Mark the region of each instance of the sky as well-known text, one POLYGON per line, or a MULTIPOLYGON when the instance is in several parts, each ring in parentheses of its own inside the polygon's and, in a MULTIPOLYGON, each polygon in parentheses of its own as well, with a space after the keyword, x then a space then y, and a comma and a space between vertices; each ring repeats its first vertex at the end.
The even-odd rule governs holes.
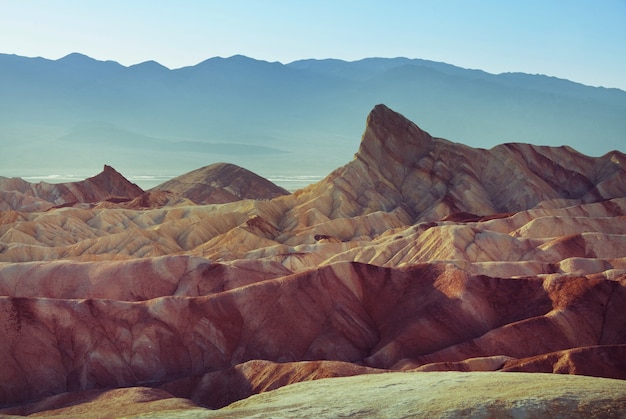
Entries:
POLYGON ((0 0, 0 53, 57 59, 73 52, 79 52, 100 60, 112 60, 128 66, 153 59, 170 68, 190 66, 212 57, 242 54, 253 58, 286 63, 305 58, 336 58, 350 61, 368 57, 408 57, 444 62, 467 68, 481 69, 491 73, 518 72, 555 76, 594 86, 615 87, 626 90, 626 0, 346 0, 88 0, 0 0))

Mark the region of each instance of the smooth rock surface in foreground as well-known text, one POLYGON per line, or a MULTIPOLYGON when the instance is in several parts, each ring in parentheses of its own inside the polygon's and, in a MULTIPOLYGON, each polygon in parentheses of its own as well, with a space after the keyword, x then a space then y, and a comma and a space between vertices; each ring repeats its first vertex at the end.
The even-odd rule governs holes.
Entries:
POLYGON ((514 417, 519 418, 626 417, 626 381, 566 375, 491 372, 471 373, 444 372, 440 373, 392 373, 328 379, 299 383, 273 391, 253 396, 215 412, 215 416, 242 417, 406 417, 514 417))
MULTIPOLYGON (((626 382, 621 380, 556 374, 482 372, 476 373, 440 372, 418 373, 372 374, 302 382, 250 397, 219 410, 208 410, 154 389, 136 388, 86 392, 73 398, 53 397, 41 403, 39 407, 47 406, 50 410, 37 412, 35 416, 50 417, 88 417, 92 418, 127 417, 173 418, 252 417, 258 418, 309 417, 324 418, 351 417, 508 418, 626 418, 626 382)), ((10 412, 14 414, 32 414, 28 409, 10 412)))

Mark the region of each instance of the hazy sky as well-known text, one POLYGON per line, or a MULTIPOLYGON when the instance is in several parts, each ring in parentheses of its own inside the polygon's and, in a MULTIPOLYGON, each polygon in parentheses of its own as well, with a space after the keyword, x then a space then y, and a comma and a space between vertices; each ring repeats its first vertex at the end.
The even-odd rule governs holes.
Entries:
POLYGON ((243 54, 254 58, 285 63, 304 58, 336 58, 351 60, 375 56, 420 58, 445 62, 468 68, 478 68, 494 73, 514 71, 552 75, 595 86, 616 87, 626 90, 626 0, 313 0, 170 0, 1 0, 0 5, 0 52, 57 59, 72 52, 80 52, 100 60, 112 60, 129 65, 153 59, 170 68, 192 65, 211 57, 243 54))

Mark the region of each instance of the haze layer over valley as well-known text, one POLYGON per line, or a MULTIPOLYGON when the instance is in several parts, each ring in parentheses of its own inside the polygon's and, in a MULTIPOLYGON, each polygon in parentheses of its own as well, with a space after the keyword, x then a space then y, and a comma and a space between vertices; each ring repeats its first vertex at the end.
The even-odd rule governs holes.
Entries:
POLYGON ((3 176, 17 176, 34 181, 66 182, 83 179, 98 172, 106 163, 146 190, 168 179, 213 163, 228 162, 247 168, 291 191, 315 182, 353 157, 363 128, 363 118, 377 103, 384 103, 428 128, 433 135, 488 149, 501 143, 518 142, 557 146, 566 144, 587 155, 600 156, 613 149, 622 150, 626 125, 626 93, 620 90, 590 87, 545 76, 511 73, 495 75, 425 60, 372 58, 351 62, 336 60, 303 60, 286 64, 265 62, 241 56, 209 59, 194 66, 170 70, 153 61, 126 67, 110 61, 98 61, 76 53, 55 61, 1 54, 0 59, 0 148, 0 166, 3 176))
POLYGON ((316 183, 292 193, 237 165, 219 163, 193 170, 155 188, 144 191, 111 166, 84 181, 55 185, 0 177, 0 358, 8 361, 0 371, 0 404, 5 414, 113 415, 286 416, 498 416, 509 415, 587 417, 621 417, 626 405, 626 155, 616 150, 592 158, 571 148, 505 143, 484 150, 433 136, 384 104, 370 110, 356 154, 316 183))

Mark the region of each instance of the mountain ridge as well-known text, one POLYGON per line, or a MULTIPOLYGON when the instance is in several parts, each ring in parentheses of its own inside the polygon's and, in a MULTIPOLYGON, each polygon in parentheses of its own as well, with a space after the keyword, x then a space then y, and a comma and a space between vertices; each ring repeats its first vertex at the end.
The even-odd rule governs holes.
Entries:
POLYGON ((146 65, 171 71, 186 69, 207 63, 213 60, 240 60, 270 64, 274 65, 278 64, 299 69, 309 67, 309 64, 322 64, 321 72, 333 72, 322 68, 329 63, 344 66, 349 64, 373 62, 378 61, 382 63, 387 62, 392 64, 378 66, 387 69, 400 66, 392 62, 401 62, 405 64, 433 65, 450 73, 461 70, 473 72, 478 75, 499 76, 505 75, 554 80, 597 89, 615 90, 626 92, 625 90, 615 87, 589 85, 560 77, 541 73, 508 72, 494 73, 479 69, 467 68, 448 63, 418 58, 410 58, 401 56, 393 57, 369 57, 351 60, 347 60, 336 58, 305 58, 287 62, 273 61, 258 59, 241 54, 235 54, 231 56, 216 56, 202 60, 197 63, 178 67, 168 67, 155 60, 149 60, 129 65, 125 65, 113 60, 100 60, 79 52, 70 53, 57 59, 52 59, 39 56, 23 56, 16 54, 0 53, 0 56, 13 57, 20 59, 30 59, 51 62, 61 62, 65 61, 110 63, 129 69, 146 65))
POLYGON ((172 70, 156 65, 125 66, 74 56, 65 61, 0 56, 0 83, 5 99, 0 105, 0 144, 6 152, 0 158, 5 175, 25 177, 25 168, 37 167, 49 171, 69 168, 74 172, 90 173, 107 163, 123 171, 167 168, 169 173, 184 173, 211 163, 194 152, 209 148, 216 161, 228 161, 267 177, 275 175, 324 175, 348 160, 358 145, 354 140, 362 129, 362 116, 378 103, 384 103, 424 126, 437 138, 451 138, 475 147, 489 148, 509 141, 556 146, 567 144, 588 155, 599 155, 614 149, 623 151, 623 137, 626 127, 622 117, 626 109, 626 92, 584 86, 541 76, 495 75, 423 60, 397 59, 369 59, 341 63, 341 76, 319 68, 326 64, 315 61, 285 64, 265 62, 244 57, 214 58, 197 65, 172 70), (155 146, 139 149, 115 138, 116 133, 96 130, 86 133, 84 140, 69 144, 61 139, 94 122, 100 121, 122 133, 132 133, 147 139, 155 139, 155 146), (229 153, 227 143, 246 145, 251 151, 262 146, 267 155, 262 161, 250 154, 229 153), (91 69, 85 72, 68 64, 72 61, 86 61, 91 69), (190 145, 185 148, 163 150, 160 146, 180 142, 190 145), (93 153, 101 143, 111 146, 93 153))

